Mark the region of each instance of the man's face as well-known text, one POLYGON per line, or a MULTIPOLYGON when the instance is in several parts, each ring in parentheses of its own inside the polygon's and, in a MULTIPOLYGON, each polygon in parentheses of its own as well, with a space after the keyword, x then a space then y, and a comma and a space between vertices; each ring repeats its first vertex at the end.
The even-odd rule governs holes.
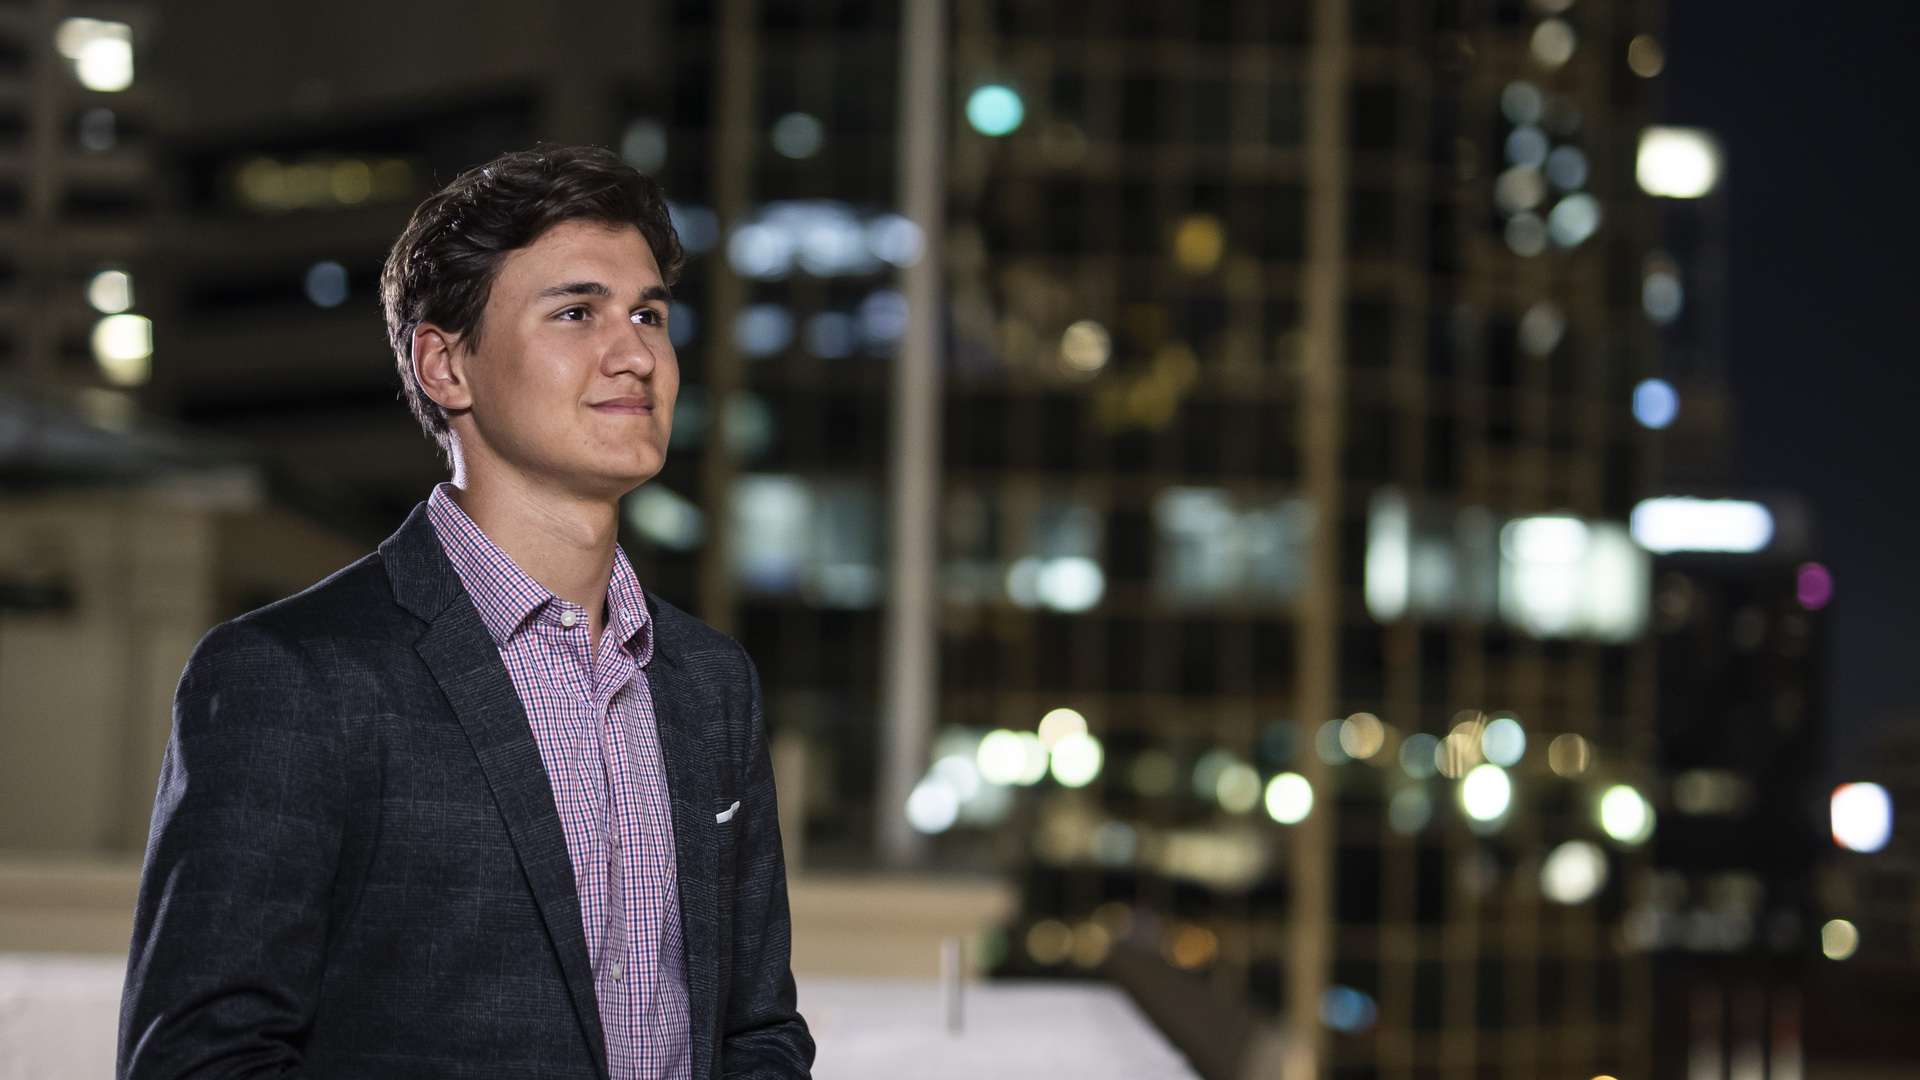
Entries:
POLYGON ((464 365, 473 390, 463 443, 477 435, 487 456, 534 481, 589 497, 618 498, 657 474, 664 464, 679 381, 678 363, 667 331, 668 293, 651 249, 637 228, 571 220, 557 225, 503 260, 486 303, 478 347, 464 365))

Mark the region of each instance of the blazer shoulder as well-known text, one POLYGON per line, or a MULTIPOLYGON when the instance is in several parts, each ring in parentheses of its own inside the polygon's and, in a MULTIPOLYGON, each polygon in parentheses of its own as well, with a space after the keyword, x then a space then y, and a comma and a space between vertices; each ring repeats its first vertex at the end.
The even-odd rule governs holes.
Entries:
POLYGON ((418 621, 396 603, 380 553, 376 551, 340 568, 298 592, 220 623, 208 631, 201 641, 201 651, 224 642, 270 639, 295 650, 316 641, 367 640, 393 640, 418 621))
POLYGON ((743 686, 755 676, 751 659, 743 645, 735 638, 672 604, 651 591, 647 595, 657 646, 672 656, 676 664, 739 681, 743 686))
POLYGON ((650 590, 647 597, 657 640, 669 645, 674 652, 681 655, 692 655, 707 652, 732 653, 743 648, 735 638, 674 605, 650 590))

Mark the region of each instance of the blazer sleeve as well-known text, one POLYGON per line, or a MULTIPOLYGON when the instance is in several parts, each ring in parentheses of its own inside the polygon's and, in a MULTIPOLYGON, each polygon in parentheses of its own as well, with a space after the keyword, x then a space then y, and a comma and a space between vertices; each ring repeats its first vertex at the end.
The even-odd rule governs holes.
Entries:
POLYGON ((761 704, 758 670, 742 647, 751 705, 741 811, 745 827, 740 833, 734 897, 728 898, 733 906, 732 978, 719 1055, 722 1075, 730 1080, 792 1080, 809 1077, 816 1049, 805 1022, 797 1010, 796 991, 790 965, 791 933, 784 860, 780 838, 774 781, 761 704))
POLYGON ((119 1023, 116 1075, 124 1080, 188 1077, 305 1077, 300 1047, 314 1013, 325 957, 328 903, 342 840, 346 801, 337 721, 329 717, 306 654, 250 618, 217 626, 196 647, 177 687, 139 889, 119 1023))

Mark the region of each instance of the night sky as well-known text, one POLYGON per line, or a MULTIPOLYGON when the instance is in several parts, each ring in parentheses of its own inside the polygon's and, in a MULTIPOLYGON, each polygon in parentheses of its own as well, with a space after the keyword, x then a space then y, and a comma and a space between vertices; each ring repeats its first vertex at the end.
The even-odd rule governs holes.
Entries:
POLYGON ((1725 143, 1730 221, 1728 371, 1740 417, 1737 481, 1756 489, 1794 489, 1808 498, 1817 517, 1821 557, 1835 572, 1836 599, 1827 612, 1827 705, 1835 768, 1859 772, 1872 731, 1898 712, 1920 724, 1920 573, 1920 523, 1913 458, 1920 445, 1920 372, 1915 366, 1916 262, 1920 257, 1920 51, 1920 4, 1799 0, 1755 6, 1679 1, 1669 7, 1666 120, 1713 129, 1725 143))

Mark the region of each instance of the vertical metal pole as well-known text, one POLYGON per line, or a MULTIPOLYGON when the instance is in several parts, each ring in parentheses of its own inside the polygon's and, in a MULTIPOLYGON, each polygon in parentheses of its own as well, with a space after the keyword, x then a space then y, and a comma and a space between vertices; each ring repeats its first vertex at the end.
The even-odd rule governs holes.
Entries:
POLYGON ((900 867, 917 862, 925 845, 904 819, 904 804, 925 764, 937 707, 938 581, 938 519, 941 449, 941 363, 942 307, 939 295, 944 226, 945 78, 947 10, 946 0, 903 0, 898 158, 902 212, 920 227, 924 240, 921 258, 902 274, 909 315, 892 382, 889 476, 891 542, 881 701, 881 748, 875 836, 883 862, 900 867))
POLYGON ((1302 770, 1316 797, 1311 815, 1291 832, 1288 865, 1292 896, 1285 1022, 1287 1034, 1282 1080, 1316 1080, 1324 1071, 1326 1039, 1319 1009, 1332 964, 1334 846, 1338 835, 1331 772, 1312 749, 1317 728, 1332 717, 1338 705, 1338 647, 1343 609, 1338 562, 1342 509, 1343 377, 1347 192, 1348 13, 1346 0, 1316 0, 1307 85, 1307 214, 1300 394, 1296 415, 1300 430, 1305 484, 1314 512, 1307 581, 1299 609, 1295 722, 1302 770))
MULTIPOLYGON (((721 631, 732 632, 735 614, 729 529, 731 494, 735 471, 728 422, 732 402, 742 383, 742 360, 733 340, 732 327, 745 299, 744 283, 732 271, 721 253, 711 257, 706 366, 706 384, 710 415, 701 473, 702 500, 711 523, 699 573, 699 615, 721 631)), ((713 143, 713 196, 716 212, 725 232, 738 226, 746 212, 750 197, 758 84, 757 0, 723 0, 717 30, 715 75, 717 104, 713 143)))

